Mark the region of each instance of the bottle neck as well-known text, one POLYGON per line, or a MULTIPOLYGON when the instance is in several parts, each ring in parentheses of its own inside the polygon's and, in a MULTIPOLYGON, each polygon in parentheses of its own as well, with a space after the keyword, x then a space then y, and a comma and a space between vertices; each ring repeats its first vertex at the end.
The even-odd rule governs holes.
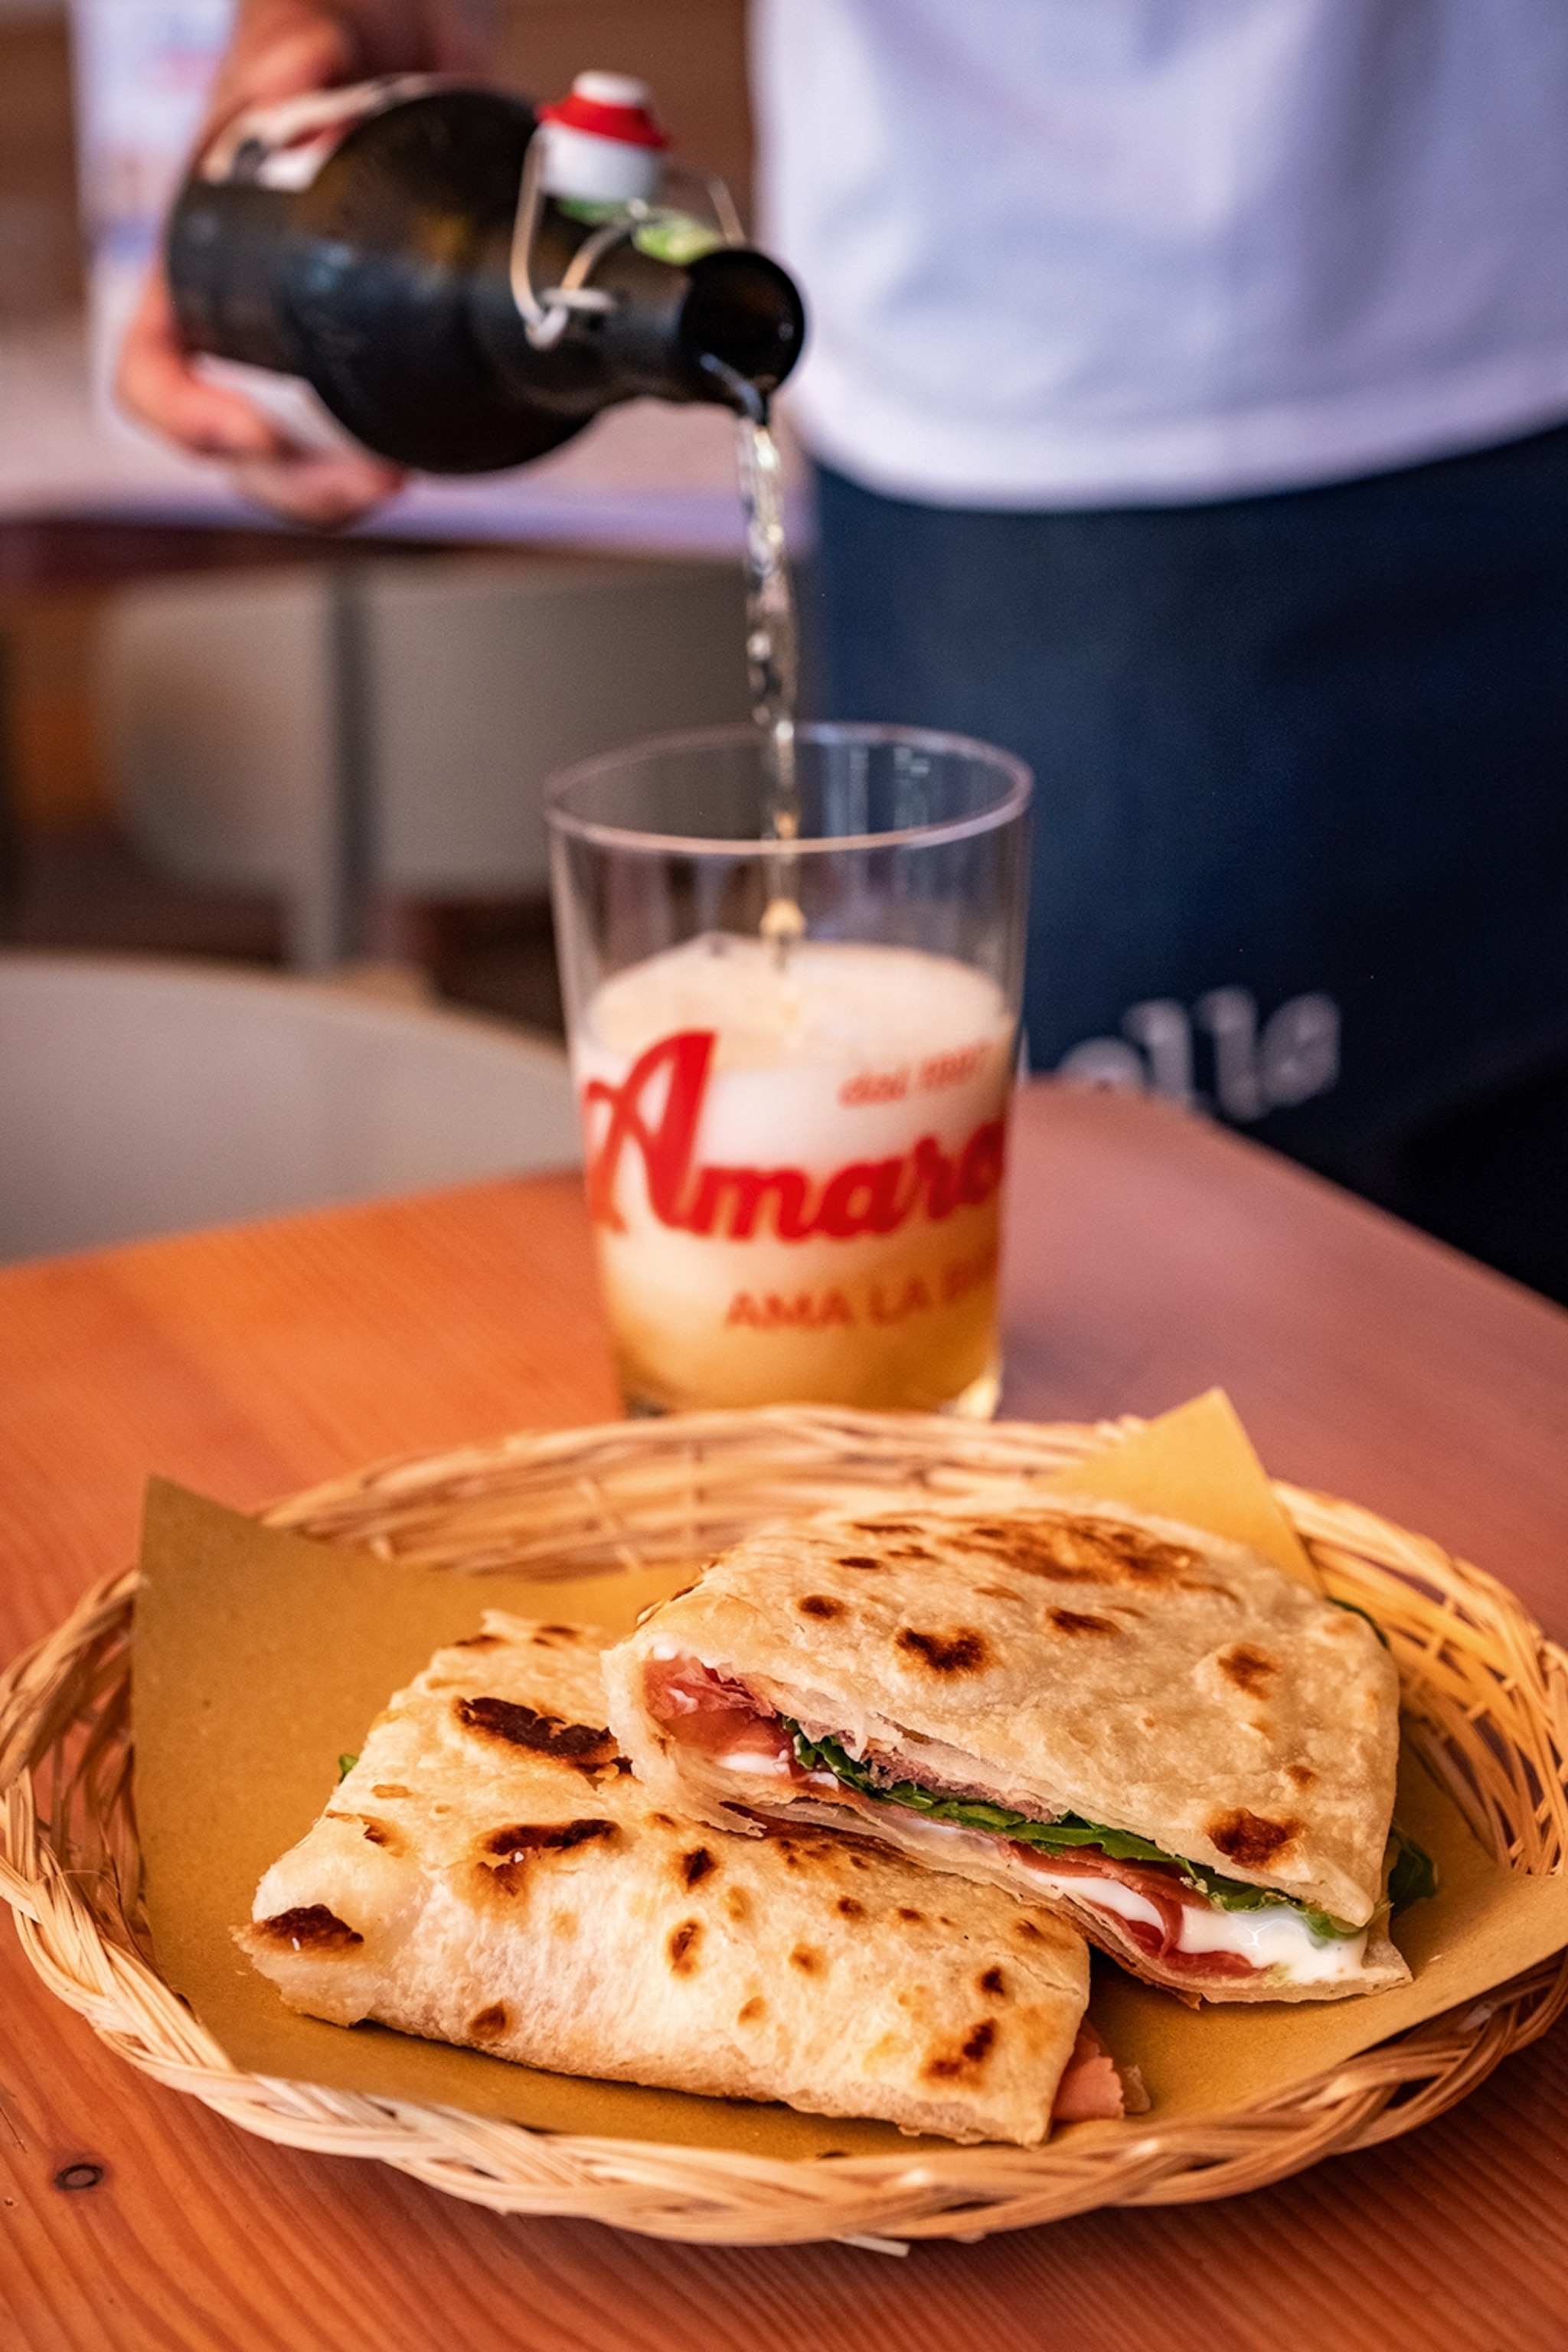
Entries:
POLYGON ((548 203, 541 209, 524 274, 509 247, 503 288, 498 253, 489 254, 476 287, 477 324, 485 344, 519 394, 593 413, 604 405, 646 394, 678 403, 710 403, 749 412, 784 379, 799 354, 804 334, 804 311, 793 283, 778 266, 752 249, 720 247, 681 265, 647 252, 625 223, 584 224, 548 203))

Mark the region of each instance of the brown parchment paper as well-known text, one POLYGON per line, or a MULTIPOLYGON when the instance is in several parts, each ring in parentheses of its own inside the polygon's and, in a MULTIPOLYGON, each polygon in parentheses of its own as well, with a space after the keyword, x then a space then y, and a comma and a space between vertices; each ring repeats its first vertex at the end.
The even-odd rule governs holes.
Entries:
MULTIPOLYGON (((466 1578, 397 1565, 272 1530, 156 1480, 147 1493, 133 1668, 137 1805, 157 1964, 241 2069, 509 2118, 537 2128, 724 2147, 786 2158, 910 2149, 910 2141, 884 2125, 808 2118, 791 2110, 553 2075, 369 2026, 343 2029, 292 2014, 231 1943, 264 1869, 309 1829, 335 1785, 340 1753, 356 1751, 371 1717, 438 1647, 475 1629, 483 1608, 588 1620, 619 1634, 646 1605, 688 1580, 681 1567, 542 1583, 503 1575, 466 1578)), ((1399 1818, 1439 1861, 1442 1893, 1403 1916, 1395 1935, 1415 1974, 1411 1987, 1324 2005, 1190 2010, 1098 1959, 1091 2015, 1121 2060, 1139 2064, 1155 2104, 1149 2118, 1071 2128, 1110 2134, 1255 2104, 1490 1987, 1568 1944, 1568 1879, 1531 1879, 1492 1864, 1423 1768, 1405 1757, 1399 1818)), ((1296 1572, 1312 1572, 1228 1403, 1216 1391, 1050 1483, 1159 1511, 1251 1542, 1296 1572)))
POLYGON ((1216 1388, 1152 1421, 1138 1433, 1039 1483, 1047 1490, 1076 1492, 1153 1511, 1247 1545, 1315 1590, 1322 1589, 1310 1556, 1278 1499, 1239 1418, 1225 1391, 1216 1388))

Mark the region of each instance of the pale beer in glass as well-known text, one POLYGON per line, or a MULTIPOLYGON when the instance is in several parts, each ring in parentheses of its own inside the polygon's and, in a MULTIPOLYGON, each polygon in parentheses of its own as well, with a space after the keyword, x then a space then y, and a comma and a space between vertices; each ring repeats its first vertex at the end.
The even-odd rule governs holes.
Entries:
POLYGON ((998 1392, 997 1247, 1007 1103, 1015 1057, 1027 867, 1028 772, 1005 754, 960 739, 888 729, 816 726, 796 731, 801 831, 787 849, 760 838, 765 782, 756 733, 741 730, 663 740, 584 764, 550 788, 557 923, 573 1058, 584 1115, 589 1206, 624 1398, 634 1412, 806 1402, 986 1413, 998 1392), (801 910, 799 938, 763 937, 761 919, 782 893, 801 910))

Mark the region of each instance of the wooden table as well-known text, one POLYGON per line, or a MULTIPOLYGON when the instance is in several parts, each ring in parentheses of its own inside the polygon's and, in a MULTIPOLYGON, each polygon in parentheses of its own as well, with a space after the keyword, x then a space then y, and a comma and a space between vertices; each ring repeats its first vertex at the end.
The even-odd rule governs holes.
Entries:
MULTIPOLYGON (((5 1933, 0 1939, 0 2342, 18 2352, 423 2352, 436 2343, 546 2352, 1009 2352, 1013 2349, 1297 2352, 1560 2352, 1568 2336, 1568 2027, 1513 2061, 1443 2122, 1382 2152, 1328 2163, 1273 2190, 1208 2207, 1118 2212, 896 2260, 842 2247, 721 2252, 619 2236, 591 2224, 500 2219, 429 2192, 387 2169, 271 2148, 138 2076, 41 1989, 5 1933), (61 2186, 73 2163, 103 2168, 94 2187, 61 2186)), ((1012 1185, 1007 1411, 1042 1418, 1158 1411, 1223 1381, 1277 1474, 1355 1497, 1468 1553, 1513 1583, 1552 1627, 1568 1629, 1568 1318, 1236 1139, 1146 1102, 1034 1088, 1021 1106, 1012 1185)), ((616 1411, 575 1181, 546 1178, 54 1261, 0 1274, 0 1654, 47 1630, 87 1583, 130 1555, 142 1475, 153 1468, 244 1507, 390 1451, 437 1446, 513 1426, 582 1423, 616 1411)))

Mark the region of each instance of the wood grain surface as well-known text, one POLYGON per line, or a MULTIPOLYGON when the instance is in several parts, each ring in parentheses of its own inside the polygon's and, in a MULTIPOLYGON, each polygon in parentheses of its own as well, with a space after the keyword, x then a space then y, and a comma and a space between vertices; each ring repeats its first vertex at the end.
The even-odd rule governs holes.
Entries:
MULTIPOLYGON (((529 2352, 813 2352, 841 2342, 858 2352, 1092 2352, 1157 2351, 1558 2352, 1568 2343, 1568 2032, 1561 2028, 1438 2125, 1384 2151, 1337 2161, 1249 2199, 1163 2211, 1122 2211, 898 2260, 846 2247, 717 2252, 622 2237, 591 2224, 496 2219, 370 2166, 273 2149, 134 2074, 41 1989, 7 1931, 0 1936, 0 2344, 17 2352, 356 2352, 529 2347, 529 2352)), ((1233 1138, 1143 1102, 1034 1088, 1017 1118, 1007 1279, 1009 1412, 1047 1418, 1155 1411, 1222 1380, 1279 1474, 1351 1496, 1428 1531, 1510 1580, 1558 1632, 1568 1628, 1568 1318, 1233 1138)), ((133 1547, 142 1478, 154 1469, 245 1507, 387 1452, 610 1416, 616 1407, 576 1181, 545 1178, 191 1237, 0 1273, 0 1654, 37 1635, 133 1547)))

